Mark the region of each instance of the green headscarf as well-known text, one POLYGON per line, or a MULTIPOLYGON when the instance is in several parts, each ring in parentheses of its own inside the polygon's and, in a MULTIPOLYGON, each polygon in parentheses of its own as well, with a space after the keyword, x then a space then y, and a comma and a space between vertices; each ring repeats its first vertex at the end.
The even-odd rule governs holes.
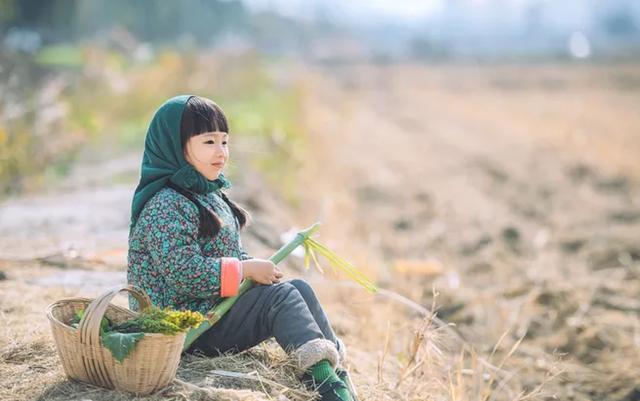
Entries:
POLYGON ((229 188, 231 184, 222 173, 213 181, 209 180, 192 167, 185 159, 180 137, 180 129, 182 113, 187 102, 193 95, 180 95, 167 100, 156 112, 147 131, 141 169, 141 177, 133 198, 131 210, 131 227, 133 227, 146 202, 169 182, 196 193, 208 193, 221 188, 229 188))

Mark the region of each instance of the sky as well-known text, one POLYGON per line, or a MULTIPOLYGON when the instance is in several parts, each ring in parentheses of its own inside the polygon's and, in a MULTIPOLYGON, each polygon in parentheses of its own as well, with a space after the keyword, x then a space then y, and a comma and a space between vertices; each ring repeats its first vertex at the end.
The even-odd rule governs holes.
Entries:
POLYGON ((399 43, 410 43, 416 37, 426 38, 431 46, 440 45, 457 54, 479 52, 484 54, 490 51, 500 52, 513 50, 545 53, 569 52, 579 58, 588 57, 594 49, 600 52, 604 49, 620 49, 629 44, 640 48, 640 0, 242 0, 253 10, 269 9, 294 18, 313 21, 327 20, 370 39, 380 48, 384 47, 397 48, 399 43), (615 25, 626 29, 625 34, 615 33, 615 25), (629 28, 629 20, 634 25, 633 29, 629 28))
POLYGON ((350 0, 346 1, 334 0, 242 0, 245 4, 255 9, 269 9, 278 11, 283 14, 300 18, 312 18, 315 12, 331 13, 335 19, 356 17, 360 14, 365 14, 369 17, 383 17, 409 20, 423 18, 437 11, 444 0, 350 0))

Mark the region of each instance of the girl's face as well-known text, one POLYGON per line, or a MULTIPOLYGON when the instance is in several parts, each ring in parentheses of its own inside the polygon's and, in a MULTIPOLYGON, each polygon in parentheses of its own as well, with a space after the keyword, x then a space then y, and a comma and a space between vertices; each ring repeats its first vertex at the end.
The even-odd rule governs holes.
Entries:
POLYGON ((200 173, 209 180, 215 180, 223 169, 227 162, 229 156, 228 143, 228 133, 217 131, 215 132, 209 132, 194 136, 189 139, 186 145, 185 152, 185 159, 190 164, 200 173))

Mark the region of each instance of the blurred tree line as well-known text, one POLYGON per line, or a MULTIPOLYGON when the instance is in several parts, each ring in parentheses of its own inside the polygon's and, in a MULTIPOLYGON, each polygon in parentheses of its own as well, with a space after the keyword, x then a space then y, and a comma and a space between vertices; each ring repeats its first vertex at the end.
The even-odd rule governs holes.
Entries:
POLYGON ((134 40, 156 46, 173 46, 178 48, 231 47, 250 47, 266 54, 304 54, 313 36, 333 29, 324 21, 309 22, 285 16, 275 11, 266 10, 257 12, 248 8, 240 0, 193 0, 171 1, 154 0, 136 1, 119 0, 99 1, 64 0, 0 0, 0 33, 4 38, 4 47, 35 52, 40 47, 58 43, 103 42, 114 31, 124 32, 134 40))
POLYGON ((202 0, 165 1, 161 0, 130 1, 126 0, 94 1, 70 0, 0 0, 0 24, 3 34, 12 28, 28 29, 40 33, 44 43, 66 42, 93 37, 115 26, 119 26, 130 32, 140 40, 152 43, 171 42, 185 33, 191 35, 199 45, 209 44, 215 35, 229 30, 240 31, 250 31, 250 15, 240 1, 202 0))

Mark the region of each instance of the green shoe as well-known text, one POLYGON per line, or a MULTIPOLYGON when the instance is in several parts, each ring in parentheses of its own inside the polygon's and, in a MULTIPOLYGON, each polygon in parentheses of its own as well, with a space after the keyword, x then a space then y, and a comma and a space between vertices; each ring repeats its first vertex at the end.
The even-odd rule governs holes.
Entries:
POLYGON ((350 390, 348 388, 340 379, 330 383, 328 379, 319 383, 310 373, 305 373, 302 378, 303 384, 310 390, 319 392, 320 397, 320 401, 351 401, 349 395, 350 390))
POLYGON ((346 386, 351 395, 353 399, 353 401, 359 401, 355 387, 352 382, 349 374, 347 370, 343 368, 339 367, 334 371, 336 371, 336 375, 341 379, 346 386))

